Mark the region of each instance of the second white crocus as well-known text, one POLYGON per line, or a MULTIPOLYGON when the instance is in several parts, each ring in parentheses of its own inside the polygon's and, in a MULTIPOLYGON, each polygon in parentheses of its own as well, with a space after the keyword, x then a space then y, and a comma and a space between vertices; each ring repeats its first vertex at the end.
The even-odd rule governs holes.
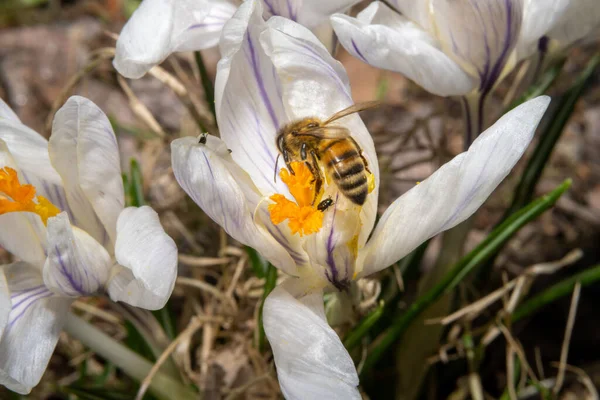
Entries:
POLYGON ((218 66, 216 92, 217 115, 221 137, 181 138, 172 142, 172 161, 175 175, 180 185, 203 210, 235 239, 254 248, 291 277, 269 295, 264 306, 264 326, 274 354, 281 389, 287 399, 328 398, 359 399, 358 378, 353 361, 324 316, 323 290, 344 290, 352 280, 374 273, 394 263, 427 239, 454 226, 472 215, 509 172, 525 150, 549 102, 547 97, 535 99, 513 110, 477 139, 468 151, 459 155, 394 202, 383 215, 374 231, 379 181, 378 163, 372 139, 358 115, 351 115, 337 122, 348 129, 361 148, 375 179, 375 187, 362 207, 353 206, 333 184, 326 185, 324 197, 329 195, 335 203, 320 216, 301 194, 303 187, 310 187, 312 181, 299 168, 293 178, 280 169, 277 181, 273 179, 278 151, 275 142, 278 129, 288 122, 310 116, 324 119, 353 104, 346 72, 310 31, 295 22, 280 17, 264 22, 260 3, 248 0, 225 26, 221 44, 223 57, 218 66), (276 215, 282 204, 288 205, 283 222, 276 215))
POLYGON ((331 21, 342 45, 354 56, 374 66, 400 72, 430 92, 442 96, 465 95, 473 91, 488 92, 494 85, 517 42, 521 26, 523 8, 521 0, 485 0, 481 2, 468 0, 394 0, 390 2, 394 9, 379 1, 373 3, 354 18, 340 14, 332 15, 331 21))
POLYGON ((382 2, 374 2, 354 18, 339 13, 331 17, 332 24, 343 46, 356 57, 374 66, 402 73, 430 92, 442 96, 466 95, 475 90, 484 93, 490 90, 498 79, 510 72, 519 61, 531 56, 538 51, 546 52, 549 46, 553 52, 562 52, 575 42, 600 32, 600 9, 596 0, 483 0, 479 1, 463 0, 391 0, 392 9, 382 2))
POLYGON ((394 9, 379 1, 373 3, 354 18, 340 14, 332 15, 331 22, 340 42, 352 55, 371 65, 401 73, 431 93, 442 96, 462 96, 465 124, 465 149, 489 125, 485 113, 486 98, 500 78, 512 52, 517 43, 521 26, 523 9, 522 0, 484 0, 480 1, 464 0, 395 0, 391 2, 394 9))
POLYGON ((21 261, 0 268, 0 384, 18 393, 27 394, 39 381, 45 370, 68 314, 71 303, 78 297, 107 293, 113 300, 152 310, 163 308, 173 289, 177 271, 177 250, 174 242, 164 231, 154 210, 149 207, 124 207, 124 195, 117 141, 108 119, 96 105, 85 98, 74 96, 56 113, 49 142, 23 124, 0 99, 0 245, 21 261))
MULTIPOLYGON (((211 48, 217 45, 224 25, 231 17, 242 0, 144 0, 124 27, 117 42, 114 65, 120 74, 128 78, 140 78, 154 66, 160 63, 173 52, 195 51, 211 48)), ((335 13, 343 12, 359 0, 263 0, 265 18, 276 15, 286 17, 312 29, 317 29, 324 25, 329 25, 328 18, 335 13)))

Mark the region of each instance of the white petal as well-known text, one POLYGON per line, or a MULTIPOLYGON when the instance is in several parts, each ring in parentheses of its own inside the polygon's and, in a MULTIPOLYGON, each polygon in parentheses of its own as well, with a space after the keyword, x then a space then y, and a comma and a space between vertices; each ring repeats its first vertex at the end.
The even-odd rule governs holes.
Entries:
POLYGON ((431 21, 429 1, 401 0, 390 0, 390 4, 394 7, 409 19, 418 24, 422 28, 427 31, 430 31, 431 21))
POLYGON ((336 14, 331 17, 331 22, 340 41, 346 50, 354 56, 371 65, 401 73, 418 84, 431 93, 443 96, 462 95, 470 92, 475 86, 475 80, 471 77, 455 62, 440 49, 440 44, 428 33, 404 17, 396 13, 384 4, 376 1, 359 14, 356 19, 344 15, 336 14))
POLYGON ((10 300, 11 295, 5 275, 3 269, 0 269, 0 341, 4 330, 8 322, 10 311, 12 307, 11 298, 10 300))
POLYGON ((111 298, 115 301, 122 301, 135 306, 153 310, 162 308, 170 296, 172 292, 177 274, 177 248, 173 240, 164 231, 157 214, 150 206, 137 207, 129 207, 124 210, 119 217, 117 227, 117 240, 115 248, 115 255, 118 263, 125 268, 109 282, 108 290, 111 298))
POLYGON ((302 7, 303 0, 262 0, 264 5, 263 10, 264 19, 267 20, 273 16, 281 16, 289 19, 294 21, 298 21, 299 14, 302 7))
POLYGON ((302 275, 301 271, 309 269, 311 264, 309 257, 303 247, 305 241, 297 234, 292 233, 286 221, 276 225, 271 221, 268 206, 273 203, 268 198, 264 198, 255 209, 254 221, 259 228, 267 232, 279 244, 287 251, 295 263, 298 270, 282 268, 286 273, 294 275, 302 275))
POLYGON ((0 98, 0 119, 5 119, 13 121, 18 123, 22 123, 21 122, 19 118, 3 99, 0 98))
POLYGON ((124 76, 130 78, 140 78, 154 66, 160 63, 171 53, 177 51, 185 51, 206 49, 217 45, 224 24, 233 14, 236 8, 230 1, 224 0, 144 0, 124 27, 117 41, 115 58, 113 63, 116 69, 124 76))
POLYGON ((114 244, 115 239, 116 221, 124 206, 124 191, 121 173, 119 151, 117 141, 111 125, 107 117, 94 103, 87 99, 79 96, 72 96, 56 114, 55 121, 56 126, 66 126, 75 121, 77 128, 76 132, 60 131, 70 136, 77 144, 76 151, 79 182, 80 186, 114 244))
MULTIPOLYGON (((0 246, 1 246, 15 256, 34 265, 42 265, 45 259, 46 235, 46 230, 39 216, 28 212, 13 212, 0 215, 0 246)), ((9 167, 17 171, 21 180, 22 174, 9 151, 5 142, 0 139, 0 168, 9 167)), ((22 183, 26 180, 22 179, 22 183)))
POLYGON ((535 130, 549 103, 550 99, 546 96, 541 96, 518 107, 506 114, 474 141, 468 151, 457 156, 438 170, 427 179, 414 187, 394 202, 384 213, 367 245, 359 255, 359 263, 363 268, 362 277, 387 267, 401 258, 429 238, 462 222, 475 212, 511 170, 522 155, 532 138, 535 130))
POLYGON ((272 63, 265 53, 259 41, 260 33, 267 29, 262 17, 262 8, 260 2, 246 1, 240 7, 231 20, 225 25, 220 46, 223 57, 218 64, 215 91, 217 118, 222 139, 232 151, 232 157, 241 168, 248 173, 260 192, 266 195, 277 193, 287 193, 287 187, 279 180, 274 184, 273 173, 278 153, 275 144, 276 131, 288 121, 284 111, 277 77, 272 63))
POLYGON ((55 347, 71 303, 70 299, 56 297, 44 285, 38 269, 26 263, 21 262, 9 265, 3 267, 11 295, 12 307, 7 324, 0 341, 0 384, 17 393, 26 394, 40 381, 55 347))
POLYGON ((361 0, 329 0, 325 1, 319 0, 263 0, 264 6, 264 15, 266 20, 272 16, 281 16, 301 24, 311 29, 315 28, 327 20, 333 13, 344 12, 361 0))
MULTIPOLYGON (((48 153, 48 141, 36 132, 17 121, 9 119, 0 119, 0 139, 5 142, 19 168, 32 184, 34 181, 41 180, 47 183, 60 186, 62 180, 52 166, 48 153)), ((35 185, 37 189, 41 190, 40 185, 35 185)))
POLYGON ((334 203, 324 214, 323 226, 319 232, 307 238, 306 243, 306 249, 314 268, 318 268, 317 272, 327 281, 339 290, 348 289, 354 276, 356 259, 356 244, 355 235, 360 231, 360 221, 353 205, 350 210, 344 210, 346 204, 352 204, 339 195, 334 199, 334 203))
POLYGON ((325 317, 322 290, 310 291, 300 279, 290 279, 274 289, 265 301, 263 312, 263 320, 265 331, 273 351, 279 381, 284 397, 289 400, 302 399, 362 399, 357 388, 359 381, 353 362, 336 333, 328 324, 325 317))
POLYGON ((74 216, 73 224, 83 229, 104 246, 110 245, 114 233, 116 216, 123 206, 123 193, 116 140, 110 124, 102 112, 89 100, 74 95, 57 112, 54 118, 51 136, 49 142, 49 151, 52 164, 62 178, 66 193, 66 197, 74 216), (112 227, 108 232, 103 223, 112 227), (100 164, 94 165, 93 162, 101 160, 100 164), (93 150, 94 142, 99 147, 93 150), (99 192, 104 192, 103 198, 99 192), (95 208, 99 211, 97 215, 95 208))
MULTIPOLYGON (((289 20, 279 17, 274 17, 268 21, 269 28, 260 37, 267 53, 271 59, 281 80, 282 97, 289 119, 293 120, 310 117, 328 118, 337 112, 350 106, 354 103, 352 99, 347 75, 342 65, 332 57, 324 46, 308 29, 289 20)), ((374 176, 377 188, 379 184, 379 168, 372 138, 359 116, 355 114, 342 119, 335 123, 347 128, 360 146, 374 176)), ((376 211, 378 189, 370 194, 361 212, 365 234, 361 238, 363 244, 372 228, 376 211)))
POLYGON ((65 296, 76 297, 94 294, 106 282, 111 264, 110 256, 104 247, 84 231, 71 226, 67 215, 63 212, 56 216, 48 219, 47 231, 48 235, 47 259, 43 271, 43 276, 46 286, 56 294, 65 296))
POLYGON ((533 54, 537 49, 538 41, 552 29, 560 19, 571 0, 524 0, 523 18, 519 41, 516 49, 517 55, 517 60, 523 59, 533 54))
POLYGON ((253 221, 253 215, 260 198, 258 192, 245 172, 233 162, 226 148, 220 139, 208 135, 206 144, 199 144, 197 139, 189 137, 175 140, 171 145, 173 170, 178 183, 205 213, 217 223, 231 236, 242 243, 254 248, 276 266, 291 274, 295 274, 296 266, 289 253, 269 234, 258 228, 253 221))
POLYGON ((45 238, 43 235, 45 228, 39 216, 30 213, 20 212, 13 212, 0 215, 0 246, 12 254, 19 259, 39 266, 43 265, 45 258, 44 247, 45 249, 45 238))
POLYGON ((483 2, 474 2, 470 0, 431 0, 432 13, 435 24, 437 37, 444 44, 444 48, 447 54, 451 54, 471 75, 479 78, 481 92, 489 92, 499 77, 504 66, 518 39, 521 25, 523 8, 521 0, 490 0, 483 2))
POLYGON ((597 0, 578 0, 576 1, 570 1, 564 12, 561 13, 560 18, 549 34, 550 37, 559 41, 562 46, 568 46, 575 42, 593 34, 600 26, 600 8, 597 0))

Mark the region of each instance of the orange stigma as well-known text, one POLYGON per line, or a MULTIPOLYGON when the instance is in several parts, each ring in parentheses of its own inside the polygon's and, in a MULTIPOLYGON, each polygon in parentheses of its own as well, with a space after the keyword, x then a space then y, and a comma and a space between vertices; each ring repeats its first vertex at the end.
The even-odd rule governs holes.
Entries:
POLYGON ((294 235, 297 233, 301 236, 318 232, 322 228, 324 213, 311 205, 315 196, 315 180, 309 168, 302 162, 292 162, 291 166, 295 174, 293 175, 285 168, 281 169, 279 174, 283 182, 287 185, 289 190, 296 202, 289 201, 284 195, 276 194, 269 198, 276 203, 269 205, 270 220, 275 224, 279 224, 289 219, 288 225, 294 235))
POLYGON ((0 215, 11 212, 31 212, 40 216, 45 225, 48 219, 58 214, 61 211, 43 196, 35 196, 36 191, 35 187, 29 184, 21 184, 16 171, 9 167, 4 167, 0 172, 0 215))

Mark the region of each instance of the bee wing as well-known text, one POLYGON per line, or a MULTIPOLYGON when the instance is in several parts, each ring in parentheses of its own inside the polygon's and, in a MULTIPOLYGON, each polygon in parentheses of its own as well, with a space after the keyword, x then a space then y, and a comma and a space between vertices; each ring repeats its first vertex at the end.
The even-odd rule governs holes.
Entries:
POLYGON ((320 139, 345 139, 351 137, 350 132, 347 128, 339 126, 320 126, 322 127, 315 128, 305 133, 298 134, 298 136, 311 136, 320 139))
POLYGON ((376 107, 382 104, 378 101, 372 101, 368 102, 364 102, 355 104, 351 106, 336 113, 323 123, 324 126, 334 121, 342 118, 351 114, 359 112, 367 109, 376 107))

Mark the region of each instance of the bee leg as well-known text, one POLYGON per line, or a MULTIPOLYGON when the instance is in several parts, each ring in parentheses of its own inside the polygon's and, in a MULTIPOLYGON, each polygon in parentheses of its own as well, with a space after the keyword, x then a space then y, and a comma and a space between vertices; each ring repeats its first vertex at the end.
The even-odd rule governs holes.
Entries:
POLYGON ((291 161, 287 149, 284 148, 282 151, 283 156, 285 164, 289 171, 292 175, 295 175, 295 173, 291 165, 291 161))
POLYGON ((317 162, 317 158, 315 152, 311 152, 312 164, 307 161, 307 164, 313 175, 315 183, 315 195, 313 200, 312 205, 314 205, 321 192, 321 190, 323 183, 323 179, 317 162))
POLYGON ((362 154, 362 152, 360 156, 364 163, 365 168, 368 173, 371 174, 373 173, 369 170, 368 163, 366 159, 362 154))
POLYGON ((302 143, 300 150, 301 159, 304 161, 307 159, 307 147, 306 143, 302 143))
POLYGON ((320 175, 315 178, 316 183, 315 184, 315 195, 313 201, 311 205, 314 205, 316 202, 320 194, 322 186, 323 181, 320 175))

